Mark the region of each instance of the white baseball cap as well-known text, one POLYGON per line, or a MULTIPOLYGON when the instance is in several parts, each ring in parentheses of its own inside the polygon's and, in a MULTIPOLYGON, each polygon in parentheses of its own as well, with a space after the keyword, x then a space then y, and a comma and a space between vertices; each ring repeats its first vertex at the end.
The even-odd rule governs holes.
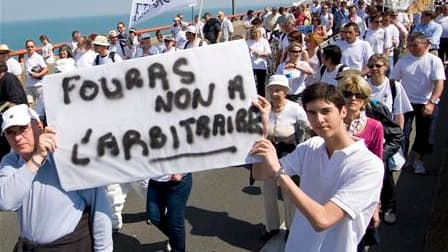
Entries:
POLYGON ((189 32, 195 34, 197 33, 197 30, 195 26, 191 25, 187 27, 186 32, 189 32))
POLYGON ((271 86, 279 86, 283 87, 287 89, 289 89, 289 83, 287 77, 283 75, 273 75, 269 78, 267 88, 268 88, 271 86))
POLYGON ((35 120, 40 121, 39 117, 35 111, 27 106, 26 104, 19 104, 21 105, 16 105, 12 107, 5 111, 2 115, 3 122, 2 123, 1 130, 2 128, 2 134, 7 129, 14 126, 24 126, 28 125, 31 121, 32 119, 35 120))

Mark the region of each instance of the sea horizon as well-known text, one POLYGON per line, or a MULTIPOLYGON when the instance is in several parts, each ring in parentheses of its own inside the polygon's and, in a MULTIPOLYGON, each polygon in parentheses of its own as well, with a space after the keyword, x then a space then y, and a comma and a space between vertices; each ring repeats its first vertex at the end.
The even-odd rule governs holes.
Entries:
MULTIPOLYGON (((114 15, 82 16, 78 17, 56 18, 46 18, 31 20, 23 20, 4 22, 1 23, 0 36, 0 43, 8 45, 11 50, 19 50, 24 48, 24 42, 28 39, 33 39, 36 43, 36 45, 41 46, 39 39, 40 34, 44 34, 48 36, 52 44, 67 42, 71 41, 71 35, 72 31, 76 30, 80 31, 82 35, 87 35, 92 33, 101 34, 106 34, 111 30, 116 29, 116 25, 119 21, 123 21, 127 26, 129 19, 129 14, 112 14, 114 15)), ((173 11, 168 11, 160 15, 139 24, 134 27, 138 30, 171 24, 174 17, 177 13, 182 13, 186 22, 191 22, 193 16, 199 13, 199 7, 192 8, 187 7, 173 11)), ((235 6, 235 14, 244 13, 250 9, 258 10, 263 9, 267 5, 253 5, 249 6, 235 6)), ((204 9, 201 13, 209 12, 215 15, 221 10, 227 15, 231 15, 231 7, 219 7, 204 9)))

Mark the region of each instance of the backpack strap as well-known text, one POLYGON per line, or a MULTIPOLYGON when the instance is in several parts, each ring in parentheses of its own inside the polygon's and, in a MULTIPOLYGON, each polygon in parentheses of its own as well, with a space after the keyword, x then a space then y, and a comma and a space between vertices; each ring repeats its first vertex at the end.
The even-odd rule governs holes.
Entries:
POLYGON ((99 65, 100 57, 99 53, 98 55, 97 53, 95 60, 95 65, 99 65))
POLYGON ((337 74, 341 73, 346 66, 347 68, 347 65, 343 64, 341 64, 338 69, 338 70, 337 74))
POLYGON ((392 102, 394 102, 397 93, 395 80, 391 79, 389 79, 389 81, 392 97, 392 102))
POLYGON ((189 45, 190 41, 187 41, 185 44, 183 49, 187 49, 188 45, 189 45))
POLYGON ((115 52, 111 51, 113 52, 109 52, 109 58, 113 61, 111 62, 115 63, 115 52))
POLYGON ((323 64, 320 68, 320 79, 322 79, 322 77, 326 69, 326 66, 324 65, 323 64))

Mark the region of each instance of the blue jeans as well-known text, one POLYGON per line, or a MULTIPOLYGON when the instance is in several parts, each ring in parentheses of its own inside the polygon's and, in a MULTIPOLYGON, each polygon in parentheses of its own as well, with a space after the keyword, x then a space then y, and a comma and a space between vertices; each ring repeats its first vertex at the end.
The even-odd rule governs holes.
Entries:
POLYGON ((192 174, 188 172, 181 181, 173 181, 161 182, 150 180, 148 184, 147 203, 147 216, 149 221, 156 226, 169 238, 169 243, 173 251, 178 252, 185 251, 185 226, 184 228, 185 210, 186 205, 192 186, 192 174))

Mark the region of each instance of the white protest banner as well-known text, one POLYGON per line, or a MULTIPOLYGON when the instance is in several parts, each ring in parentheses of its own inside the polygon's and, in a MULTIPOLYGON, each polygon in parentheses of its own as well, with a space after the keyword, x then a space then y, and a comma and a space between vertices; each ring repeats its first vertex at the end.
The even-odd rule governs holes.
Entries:
POLYGON ((48 76, 43 87, 45 105, 48 124, 57 130, 58 148, 54 154, 59 178, 65 191, 126 182, 166 174, 190 172, 239 165, 254 162, 248 154, 255 140, 261 136, 260 116, 251 103, 256 97, 255 82, 247 46, 244 40, 235 41, 136 59, 48 76))
POLYGON ((181 7, 183 6, 187 6, 194 3, 197 4, 197 0, 133 0, 131 10, 129 22, 129 27, 133 27, 138 24, 149 19, 159 15, 168 10, 181 7))

